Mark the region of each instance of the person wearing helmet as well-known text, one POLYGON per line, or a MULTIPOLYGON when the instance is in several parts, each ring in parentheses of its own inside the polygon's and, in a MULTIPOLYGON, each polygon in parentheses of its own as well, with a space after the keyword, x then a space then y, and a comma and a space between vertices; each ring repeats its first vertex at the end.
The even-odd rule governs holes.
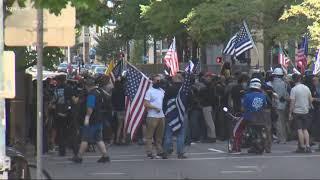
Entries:
POLYGON ((284 80, 284 73, 282 69, 283 68, 275 68, 273 72, 274 78, 272 82, 271 81, 271 86, 278 96, 278 98, 275 98, 275 106, 278 117, 278 118, 275 124, 277 137, 279 138, 280 143, 286 143, 287 139, 286 124, 288 124, 288 118, 286 110, 288 99, 289 101, 289 94, 287 90, 288 89, 288 85, 287 84, 284 80))
POLYGON ((262 86, 261 83, 260 79, 256 78, 254 78, 250 80, 249 88, 251 88, 249 90, 244 96, 242 100, 242 105, 244 112, 244 119, 247 120, 251 120, 251 113, 255 112, 259 112, 263 110, 266 106, 267 104, 267 100, 266 95, 262 92, 261 87, 262 86))
MULTIPOLYGON (((267 95, 265 94, 261 88, 262 87, 261 80, 257 78, 254 78, 250 80, 249 89, 245 95, 243 97, 242 102, 243 114, 243 118, 245 122, 245 124, 252 124, 261 123, 266 124, 267 122, 267 117, 264 112, 264 111, 267 106, 267 95)), ((251 147, 248 151, 250 153, 255 153, 257 152, 255 148, 251 147)))

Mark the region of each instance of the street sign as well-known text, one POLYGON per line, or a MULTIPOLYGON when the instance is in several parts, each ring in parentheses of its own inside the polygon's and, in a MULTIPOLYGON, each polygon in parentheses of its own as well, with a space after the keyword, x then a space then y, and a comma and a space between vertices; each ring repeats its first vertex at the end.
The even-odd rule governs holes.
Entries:
MULTIPOLYGON (((34 45, 36 41, 37 36, 36 32, 37 24, 37 10, 33 6, 32 2, 29 0, 26 3, 26 7, 19 7, 16 2, 11 9, 12 14, 5 19, 5 44, 8 46, 25 46, 34 45)), ((61 47, 68 46, 73 46, 75 43, 75 27, 76 23, 75 19, 76 13, 75 8, 69 5, 61 11, 60 15, 56 16, 54 14, 50 14, 48 10, 44 10, 43 16, 44 22, 43 26, 44 30, 44 42, 45 46, 57 46, 61 47)))
POLYGON ((15 96, 15 55, 13 51, 5 51, 4 54, 4 58, 0 60, 3 67, 1 67, 2 71, 0 71, 0 98, 14 98, 15 96))

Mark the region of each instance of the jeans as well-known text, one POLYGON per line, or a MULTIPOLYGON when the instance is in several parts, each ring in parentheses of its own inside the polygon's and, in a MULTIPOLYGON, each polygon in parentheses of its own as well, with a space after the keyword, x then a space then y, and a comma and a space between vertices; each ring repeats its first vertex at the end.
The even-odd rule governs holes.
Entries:
MULTIPOLYGON (((174 134, 171 127, 169 127, 169 125, 167 121, 166 120, 165 129, 164 144, 164 148, 165 152, 168 152, 173 149, 173 134, 174 134)), ((177 137, 176 141, 177 145, 177 154, 183 154, 184 152, 185 133, 185 125, 183 124, 181 128, 181 129, 176 132, 175 131, 175 136, 177 137)))

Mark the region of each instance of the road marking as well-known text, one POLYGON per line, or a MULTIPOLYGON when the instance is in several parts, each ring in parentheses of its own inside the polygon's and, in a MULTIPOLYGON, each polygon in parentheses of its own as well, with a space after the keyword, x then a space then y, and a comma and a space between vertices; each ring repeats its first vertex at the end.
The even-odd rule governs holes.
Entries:
POLYGON ((105 172, 101 173, 90 173, 90 175, 125 175, 125 173, 110 173, 105 172))
MULTIPOLYGON (((179 159, 175 158, 171 159, 152 159, 154 160, 146 159, 135 159, 111 160, 111 164, 113 162, 135 162, 154 161, 192 161, 211 160, 223 160, 242 159, 262 159, 281 158, 309 158, 320 157, 320 155, 295 155, 291 156, 227 156, 221 157, 203 158, 197 158, 179 159)), ((64 161, 60 162, 55 162, 55 164, 73 164, 73 162, 69 161, 64 161)), ((86 163, 97 163, 95 162, 90 161, 88 162, 83 162, 86 163)))
MULTIPOLYGON (((111 157, 146 157, 146 155, 142 154, 131 155, 129 154, 121 154, 119 155, 115 154, 111 154, 111 157)), ((61 160, 65 159, 72 158, 71 156, 67 157, 63 157, 51 156, 43 156, 43 157, 52 159, 53 160, 61 160)), ((197 153, 185 153, 188 155, 203 155, 214 154, 214 152, 201 152, 197 153)), ((83 156, 84 159, 89 158, 87 159, 94 158, 98 158, 102 156, 96 155, 89 155, 87 156, 83 156)))
POLYGON ((210 151, 221 153, 227 153, 224 151, 212 148, 207 149, 210 151))
POLYGON ((234 166, 235 168, 244 169, 256 169, 259 167, 255 166, 234 166))
POLYGON ((247 170, 245 171, 221 171, 219 172, 223 174, 227 174, 240 173, 254 173, 257 171, 247 170))

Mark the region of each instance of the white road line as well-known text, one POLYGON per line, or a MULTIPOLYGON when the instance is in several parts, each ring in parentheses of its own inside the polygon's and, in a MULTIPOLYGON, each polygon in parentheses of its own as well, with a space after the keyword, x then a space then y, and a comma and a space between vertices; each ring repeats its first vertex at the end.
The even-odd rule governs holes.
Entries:
MULTIPOLYGON (((154 161, 192 161, 211 160, 223 160, 242 159, 263 159, 282 158, 309 158, 320 157, 320 155, 296 155, 291 156, 228 156, 222 157, 204 158, 197 158, 179 159, 175 159, 177 158, 171 159, 152 159, 154 160, 146 159, 131 159, 115 160, 111 160, 111 164, 113 162, 135 162, 154 161)), ((55 164, 74 164, 70 161, 63 161, 61 162, 55 162, 55 164)), ((92 161, 86 162, 85 160, 84 164, 89 163, 97 163, 92 161)))
POLYGON ((125 175, 125 173, 110 173, 105 172, 101 173, 90 173, 90 175, 125 175))
POLYGON ((244 169, 258 169, 258 167, 256 166, 234 166, 235 168, 244 169))
POLYGON ((219 172, 223 174, 227 174, 240 173, 253 173, 257 171, 247 170, 245 171, 221 171, 219 172))
MULTIPOLYGON (((139 154, 134 155, 126 154, 116 155, 118 154, 111 154, 111 157, 145 157, 147 156, 143 154, 137 155, 139 154)), ((45 158, 49 158, 53 160, 67 159, 72 157, 71 156, 69 157, 65 157, 49 156, 45 156, 45 158)), ((185 153, 188 155, 202 155, 215 154, 212 152, 201 152, 197 153, 185 153)), ((83 158, 89 158, 87 159, 94 158, 98 158, 102 156, 98 155, 89 155, 87 156, 83 156, 83 158)))
POLYGON ((212 148, 207 149, 210 151, 221 153, 227 153, 224 151, 212 148))

